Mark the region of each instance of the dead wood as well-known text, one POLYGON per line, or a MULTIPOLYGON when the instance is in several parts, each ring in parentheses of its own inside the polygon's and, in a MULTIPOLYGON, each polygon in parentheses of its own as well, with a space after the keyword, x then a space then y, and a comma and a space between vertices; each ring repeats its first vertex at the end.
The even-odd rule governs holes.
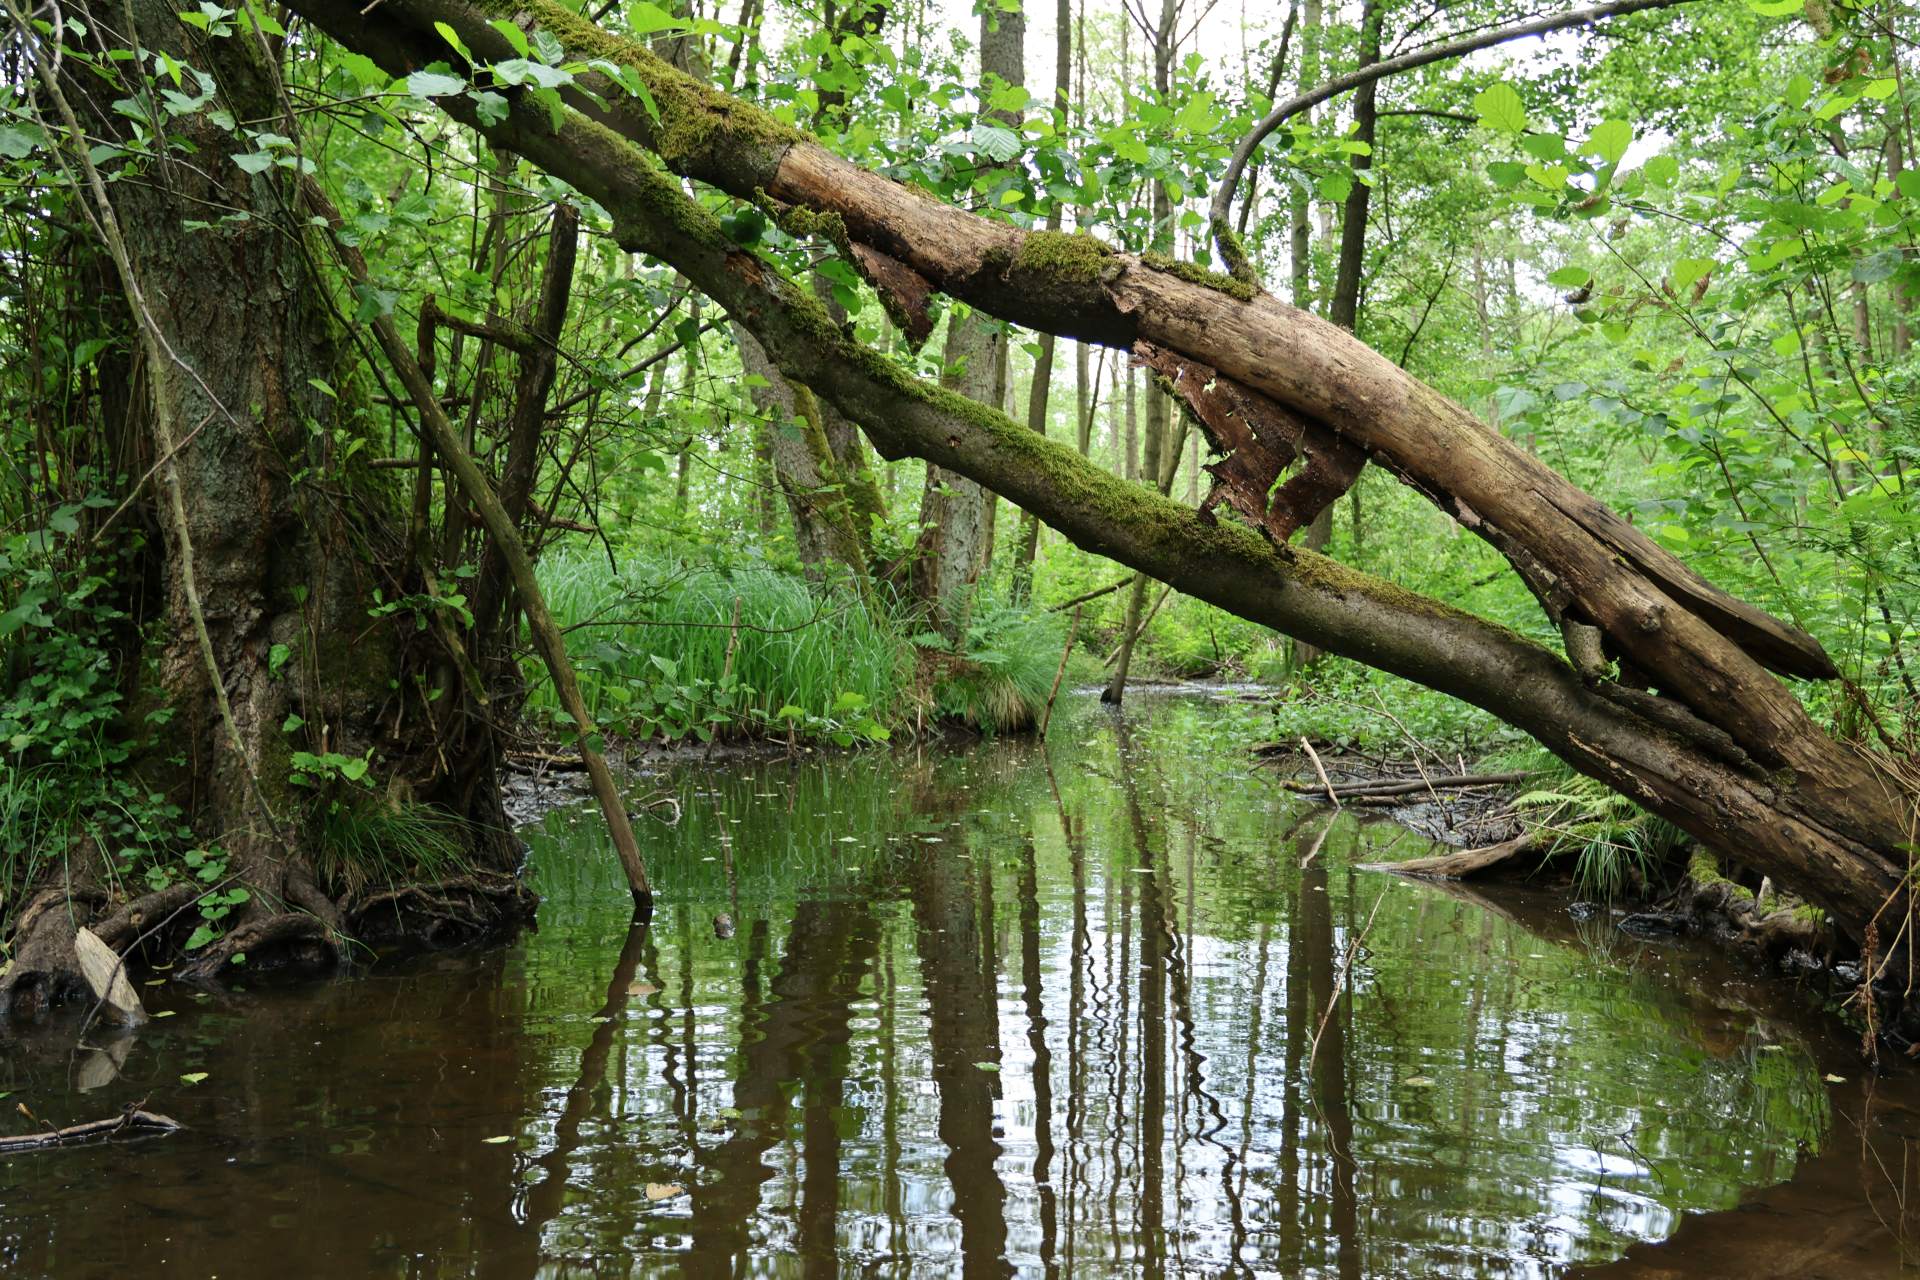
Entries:
POLYGON ((1440 879, 1464 879, 1518 871, 1512 864, 1538 848, 1533 833, 1526 833, 1513 839, 1481 848, 1392 863, 1363 864, 1363 869, 1387 871, 1406 876, 1440 879))
MULTIPOLYGON (((1533 776, 1531 771, 1520 772, 1435 776, 1430 778, 1388 779, 1332 784, 1332 793, 1343 800, 1367 797, 1392 797, 1441 790, 1452 790, 1519 783, 1533 776)), ((1302 794, 1316 795, 1324 794, 1322 788, 1300 780, 1282 779, 1279 784, 1287 789, 1302 794)))
POLYGON ((88 1142, 109 1141, 122 1138, 166 1135, 181 1130, 186 1126, 167 1116, 137 1108, 130 1108, 119 1116, 101 1120, 81 1123, 40 1133, 0 1137, 0 1155, 17 1154, 88 1142))

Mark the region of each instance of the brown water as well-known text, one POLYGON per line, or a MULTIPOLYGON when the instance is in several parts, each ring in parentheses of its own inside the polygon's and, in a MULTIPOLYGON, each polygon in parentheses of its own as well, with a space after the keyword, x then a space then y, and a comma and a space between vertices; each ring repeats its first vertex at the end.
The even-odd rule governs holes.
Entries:
POLYGON ((561 809, 530 831, 542 929, 504 949, 419 959, 330 985, 207 997, 164 985, 145 989, 165 1017, 131 1037, 0 1044, 6 1132, 25 1129, 16 1101, 56 1124, 102 1116, 139 1097, 190 1126, 169 1139, 0 1159, 0 1266, 7 1277, 178 1276, 1537 1276, 1596 1266, 1606 1275, 1879 1275, 1899 1272, 1920 1104, 1904 1079, 1867 1090, 1839 1028, 1788 986, 1752 984, 1714 955, 1629 941, 1604 920, 1576 924, 1554 898, 1472 896, 1357 868, 1427 850, 1414 835, 1301 804, 1214 743, 1226 707, 1139 698, 1123 720, 1082 701, 1057 725, 1048 751, 1008 744, 686 770, 634 781, 635 799, 677 798, 681 821, 641 826, 666 903, 651 927, 630 927, 614 858, 585 809, 561 809))

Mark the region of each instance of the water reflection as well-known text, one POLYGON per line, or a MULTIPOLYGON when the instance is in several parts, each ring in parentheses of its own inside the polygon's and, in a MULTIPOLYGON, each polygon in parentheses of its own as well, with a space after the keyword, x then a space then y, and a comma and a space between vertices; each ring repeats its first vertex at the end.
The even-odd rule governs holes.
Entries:
POLYGON ((648 926, 627 919, 617 868, 584 811, 554 813, 534 836, 543 928, 509 950, 416 962, 342 985, 205 1002, 155 987, 177 1012, 132 1042, 121 1079, 83 1096, 73 1080, 87 1053, 8 1045, 0 1085, 59 1123, 144 1096, 193 1127, 166 1142, 0 1163, 0 1263, 9 1275, 91 1275, 135 1266, 156 1275, 602 1276, 1544 1275, 1591 1263, 1618 1274, 1892 1273, 1917 1102, 1821 1078, 1852 1073, 1843 1043, 1778 989, 1747 984, 1707 956, 1632 944, 1547 902, 1466 895, 1355 870, 1396 840, 1395 857, 1423 852, 1400 833, 1295 803, 1205 747, 1212 710, 1142 699, 1121 720, 1087 704, 1059 723, 1049 753, 1023 745, 687 771, 669 778, 684 818, 643 828, 650 863, 673 897, 648 926), (1728 1213, 1748 1187, 1762 1189, 1780 1240, 1728 1213), (1678 1231, 1671 1248, 1622 1253, 1678 1231))

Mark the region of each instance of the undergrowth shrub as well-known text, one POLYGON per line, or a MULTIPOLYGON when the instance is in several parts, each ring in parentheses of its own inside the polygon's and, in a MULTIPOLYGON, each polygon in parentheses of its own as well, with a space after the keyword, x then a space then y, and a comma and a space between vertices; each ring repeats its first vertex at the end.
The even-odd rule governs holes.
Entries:
POLYGON ((922 655, 922 676, 937 714, 988 734, 1022 732, 1038 724, 1059 666, 1066 627, 1064 620, 1030 605, 1015 604, 1001 596, 982 592, 976 600, 957 652, 938 634, 929 632, 913 637, 922 655))
POLYGON ((127 682, 118 661, 127 616, 108 595, 116 558, 136 553, 130 538, 99 546, 80 535, 84 510, 109 504, 98 498, 52 510, 45 527, 7 537, 0 545, 0 934, 23 903, 23 891, 42 880, 82 845, 90 845, 109 875, 148 885, 172 877, 171 865, 194 839, 179 808, 132 777, 129 765, 145 734, 165 723, 172 713, 155 709, 140 725, 125 724, 127 682))

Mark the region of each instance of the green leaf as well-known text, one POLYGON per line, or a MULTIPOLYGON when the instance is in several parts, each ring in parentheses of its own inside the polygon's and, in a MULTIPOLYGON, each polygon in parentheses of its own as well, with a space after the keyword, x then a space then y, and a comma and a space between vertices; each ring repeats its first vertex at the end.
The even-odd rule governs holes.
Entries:
POLYGON ((425 99, 457 95, 465 92, 468 86, 464 78, 446 73, 424 70, 415 72, 405 78, 406 91, 412 96, 425 99))
POLYGON ((1783 17, 1800 12, 1804 7, 1805 0, 1748 0, 1748 7, 1758 14, 1769 17, 1783 17))
POLYGON ((516 23, 503 19, 497 19, 489 21, 489 26, 504 37, 520 57, 530 56, 531 48, 525 33, 516 23))
POLYGON ((1674 156, 1662 154, 1651 157, 1642 167, 1641 171, 1649 184, 1662 188, 1670 188, 1679 176, 1679 162, 1674 156))
POLYGON ((1631 126, 1624 120, 1610 119, 1598 126, 1587 139, 1582 148, 1583 154, 1598 156, 1606 164, 1618 164, 1633 141, 1634 134, 1631 126))
POLYGON ((1512 134, 1520 134, 1526 127, 1528 118, 1521 96, 1510 84, 1499 82, 1480 92, 1474 99, 1474 105, 1479 114, 1479 122, 1484 126, 1512 134))
POLYGON ((996 163, 1006 163, 1019 154, 1022 145, 1019 136, 1011 130, 1001 125, 980 121, 974 124, 969 134, 969 140, 976 154, 996 163))
POLYGON ((473 61, 472 55, 453 28, 447 23, 443 21, 436 21, 433 25, 436 32, 470 65, 473 61))
POLYGON ((1584 268, 1576 266, 1569 266, 1558 269, 1547 276, 1549 282, 1557 287, 1568 288, 1577 288, 1589 284, 1592 279, 1591 272, 1584 268))
POLYGON ((1675 263, 1670 274, 1670 280, 1676 290, 1684 290, 1689 288, 1715 268, 1716 264, 1714 260, 1701 258, 1682 258, 1675 263))
POLYGON ((35 125, 0 125, 0 158, 13 159, 23 159, 45 143, 44 133, 35 125))
POLYGON ((179 1078, 181 1083, 191 1086, 199 1084, 208 1078, 208 1072, 191 1072, 182 1074, 179 1078))

